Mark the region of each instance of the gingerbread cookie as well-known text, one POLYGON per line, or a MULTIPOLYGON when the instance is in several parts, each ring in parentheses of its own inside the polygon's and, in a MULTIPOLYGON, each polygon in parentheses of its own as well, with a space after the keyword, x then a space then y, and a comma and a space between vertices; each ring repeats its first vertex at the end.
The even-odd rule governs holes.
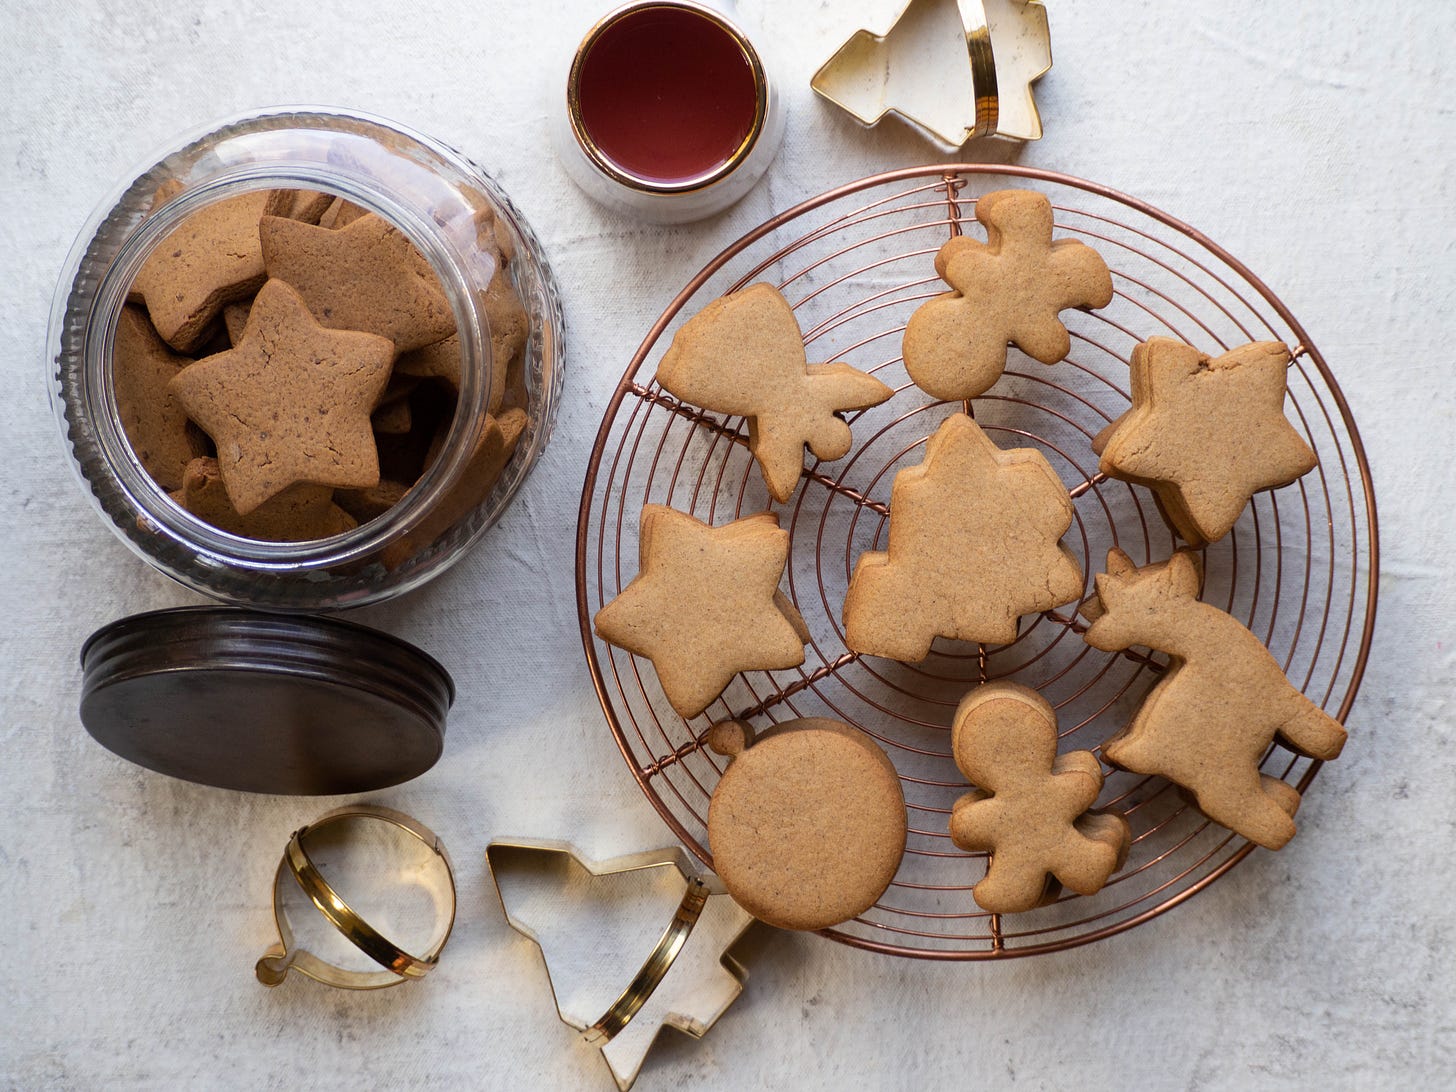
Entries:
POLYGON ((334 491, 334 502, 362 525, 383 514, 402 500, 411 487, 405 483, 384 479, 375 486, 365 489, 343 489, 334 491))
POLYGON ((321 226, 333 230, 345 227, 369 213, 367 209, 343 198, 334 198, 325 208, 316 222, 321 226))
POLYGON ((338 199, 325 192, 313 190, 297 190, 289 192, 291 200, 285 215, 292 219, 309 224, 318 224, 322 216, 338 199))
POLYGON ((343 228, 332 230, 277 216, 265 216, 259 225, 263 257, 269 276, 286 281, 303 297, 319 324, 330 329, 364 331, 390 339, 400 354, 446 338, 456 331, 453 312, 436 276, 406 236, 397 227, 375 214, 366 214, 343 228))
POLYGON ((1069 307, 1100 308, 1112 302, 1113 288, 1108 267, 1095 250, 1073 239, 1052 240, 1053 212, 1047 197, 1031 191, 1004 189, 977 199, 975 217, 987 229, 987 243, 957 235, 941 248, 935 260, 936 273, 955 290, 923 304, 913 314, 903 335, 902 356, 910 379, 936 398, 955 400, 974 398, 990 388, 1005 370, 1008 342, 1043 363, 1053 364, 1070 352, 1070 337, 1058 314, 1069 307))
POLYGON ((411 431, 413 420, 411 406, 406 398, 382 404, 371 415, 371 426, 376 433, 398 435, 406 434, 411 431))
POLYGON ((852 444, 850 426, 839 416, 843 411, 864 409, 891 398, 893 390, 875 378, 844 363, 809 364, 798 323, 789 304, 775 287, 762 282, 710 303, 678 331, 657 369, 657 382, 679 398, 714 412, 747 417, 749 425, 749 444, 771 495, 780 502, 788 501, 801 475, 806 445, 821 460, 836 460, 847 454, 852 444))
POLYGON ((1115 652, 1137 644, 1169 654, 1171 664, 1148 694, 1129 724, 1102 746, 1103 757, 1113 765, 1141 774, 1162 776, 1187 790, 1208 818, 1267 848, 1278 849, 1294 835, 1299 794, 1291 785, 1260 773, 1259 764, 1275 737, 1296 753, 1323 760, 1337 758, 1347 737, 1344 728, 1294 687, 1261 641, 1231 615, 1198 600, 1200 575, 1195 553, 1181 549, 1167 562, 1137 568, 1127 554, 1115 549, 1108 554, 1107 571, 1096 578, 1096 595, 1082 610, 1092 624, 1083 637, 1091 647, 1115 652))
POLYGON ((292 542, 324 538, 351 530, 358 525, 354 517, 333 503, 333 492, 329 487, 298 483, 275 495, 245 515, 239 515, 229 500, 216 459, 198 457, 187 466, 181 488, 172 494, 172 499, 183 508, 223 531, 251 539, 292 542))
POLYGON ((182 487, 184 473, 191 460, 206 453, 203 439, 188 428, 187 413, 167 385, 192 360, 173 353, 158 336, 142 310, 127 305, 119 315, 113 348, 113 389, 121 425, 129 443, 145 471, 164 489, 174 490, 182 487))
POLYGON ((1058 541, 1071 525, 1073 510, 1067 491, 1046 459, 1035 449, 1000 450, 968 415, 955 413, 928 440, 924 462, 897 472, 892 489, 888 552, 866 552, 858 559, 843 607, 846 644, 854 651, 910 662, 924 660, 936 636, 986 643, 1008 643, 1017 637, 1019 617, 1075 601, 1082 595, 1083 579, 1077 559, 1058 541))
POLYGON ((788 558, 789 534, 779 528, 776 514, 766 512, 713 528, 685 514, 661 505, 645 505, 641 514, 639 575, 595 616, 595 631, 601 639, 652 661, 666 698, 681 717, 692 718, 703 712, 741 671, 786 669, 802 664, 809 635, 797 611, 777 588, 788 558))
MULTIPOLYGON (((409 533, 386 548, 383 554, 383 562, 387 568, 395 568, 435 541, 489 496, 514 451, 527 423, 526 413, 519 410, 509 410, 498 419, 486 417, 483 429, 472 453, 454 486, 437 501, 430 511, 409 533)), ((440 454, 451 423, 447 419, 442 424, 425 459, 425 468, 431 467, 440 454)))
POLYGON ((161 338, 179 352, 190 352, 207 340, 210 325, 226 303, 246 298, 262 286, 266 278, 259 234, 260 217, 285 213, 292 205, 291 191, 255 191, 218 201, 191 213, 156 246, 143 263, 129 290, 145 302, 152 323, 161 338))
POLYGON ((236 347, 241 340, 245 329, 252 304, 250 299, 227 304, 222 311, 224 328, 231 347, 236 347))
POLYGON ((154 191, 147 215, 150 215, 158 211, 166 204, 181 194, 187 188, 182 180, 175 178, 168 178, 159 183, 154 191))
POLYGON ((1092 449, 1101 456, 1100 470, 1111 477, 1143 484, 1153 489, 1166 516, 1183 539, 1195 544, 1217 541, 1229 532, 1254 493, 1289 484, 1316 466, 1316 455, 1283 413, 1290 351, 1280 342, 1253 342, 1213 358, 1175 339, 1153 338, 1135 348, 1130 363, 1132 408, 1095 438, 1092 449))
POLYGON ((168 385, 192 419, 212 437, 228 494, 238 514, 244 515, 297 481, 339 487, 369 487, 379 482, 379 470, 370 416, 388 380, 394 349, 388 340, 370 333, 325 329, 315 322, 302 298, 288 284, 271 279, 256 296, 240 345, 183 369, 168 385))
POLYGON ((826 929, 863 914, 880 898, 895 876, 906 846, 907 820, 898 773, 883 750, 862 732, 831 718, 808 718, 775 725, 755 740, 749 727, 734 721, 716 725, 708 732, 708 746, 733 758, 712 794, 706 826, 714 869, 733 898, 753 916, 780 928, 800 930, 826 929))
POLYGON ((952 729, 952 751, 957 765, 976 789, 955 803, 950 821, 950 837, 959 848, 991 854, 986 876, 973 887, 973 897, 981 907, 995 914, 1027 911, 1055 898, 1062 884, 1081 895, 1096 894, 1125 860, 1131 841, 1130 827, 1121 815, 1090 811, 1104 783, 1098 758, 1086 750, 1057 754, 1057 719, 1053 707, 1035 691, 1011 682, 993 682, 977 687, 959 704, 952 729))
MULTIPOLYGON (((498 266, 486 292, 481 294, 481 305, 489 327, 492 373, 487 412, 495 414, 502 408, 507 392, 510 368, 517 363, 529 333, 529 319, 504 267, 498 266)), ((462 352, 459 336, 457 332, 445 339, 404 354, 396 361, 396 371, 403 375, 439 379, 457 393, 461 382, 462 352)))

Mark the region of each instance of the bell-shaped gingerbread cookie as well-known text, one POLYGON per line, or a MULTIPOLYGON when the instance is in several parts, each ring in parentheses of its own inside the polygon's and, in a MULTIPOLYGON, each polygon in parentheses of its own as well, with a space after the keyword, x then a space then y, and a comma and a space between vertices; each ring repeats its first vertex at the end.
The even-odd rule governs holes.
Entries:
POLYGON ((762 282, 712 302, 680 329, 656 371, 660 384, 676 396, 711 411, 747 417, 749 424, 749 447, 758 462, 770 494, 781 503, 789 499, 802 473, 805 447, 827 462, 844 457, 852 446, 851 428, 839 415, 844 411, 864 409, 888 400, 895 392, 881 381, 842 362, 809 364, 795 314, 778 289, 762 282))
POLYGON ((951 734, 954 760, 976 789, 955 803, 950 823, 951 840, 963 849, 991 854, 986 876, 972 888, 976 903, 993 914, 1027 911, 1055 898, 1062 884, 1081 895, 1095 894, 1124 862, 1132 838, 1126 819, 1113 813, 1089 811, 1101 789, 1104 777, 1096 756, 1084 750, 1057 755, 1057 717, 1051 705, 1035 691, 1011 682, 994 682, 975 688, 959 705, 951 734))

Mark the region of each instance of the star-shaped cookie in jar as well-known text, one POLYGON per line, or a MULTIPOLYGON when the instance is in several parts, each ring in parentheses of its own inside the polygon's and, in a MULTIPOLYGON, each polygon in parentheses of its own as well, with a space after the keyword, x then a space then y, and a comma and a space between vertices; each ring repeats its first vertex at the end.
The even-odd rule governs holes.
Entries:
POLYGON ((686 514, 662 505, 645 505, 641 515, 639 575, 595 616, 595 631, 605 641, 651 660, 668 703, 685 719, 700 715, 741 671, 786 669, 802 664, 809 633, 796 609, 778 588, 787 559, 790 539, 771 512, 760 513, 714 528, 686 514))
POLYGON ((1100 455, 1100 470, 1111 477, 1144 484, 1154 491, 1169 522, 1192 545, 1217 541, 1230 531, 1254 493, 1289 484, 1315 467, 1318 457, 1283 413, 1291 352, 1280 342, 1252 342, 1213 358, 1191 346, 1171 338, 1153 338, 1135 347, 1130 363, 1132 408, 1095 437, 1092 449, 1100 455))
POLYGON ((217 449, 218 469, 228 496, 240 517, 300 481, 342 488, 366 488, 379 484, 378 457, 370 418, 390 375, 395 346, 386 338, 363 332, 324 329, 314 320, 302 298, 289 285, 274 279, 257 294, 239 345, 184 368, 168 385, 193 421, 212 437, 217 449))

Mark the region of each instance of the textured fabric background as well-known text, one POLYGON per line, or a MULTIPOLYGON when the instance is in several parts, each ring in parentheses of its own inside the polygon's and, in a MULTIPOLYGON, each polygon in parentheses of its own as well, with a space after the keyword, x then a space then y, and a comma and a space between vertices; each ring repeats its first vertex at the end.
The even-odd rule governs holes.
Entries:
MULTIPOLYGON (((700 264, 771 211, 862 174, 934 158, 928 146, 894 122, 868 133, 809 94, 808 75, 852 29, 895 8, 888 0, 743 0, 742 21, 775 50, 791 113, 785 146, 766 180, 734 211, 704 224, 666 231, 601 212, 568 184, 544 142, 545 86, 556 51, 606 0, 223 3, 0 0, 0 512, 5 530, 0 744, 0 1084, 35 1087, 611 1087, 601 1063, 556 1020, 537 955, 497 914, 482 861, 486 840, 506 833, 571 838, 599 857, 664 843, 669 836, 628 775, 597 708, 581 653, 572 589, 572 535, 584 462, 610 389, 649 322, 700 264), (376 798, 424 818, 447 840, 459 869, 461 921, 437 975, 419 987, 348 996, 297 982, 271 992, 253 982, 252 962, 271 940, 270 877, 288 832, 335 802, 245 797, 174 782, 126 765, 88 740, 76 719, 79 644, 94 627, 124 614, 193 600, 133 557, 95 518, 66 467, 41 380, 45 323, 59 265, 94 203, 154 148, 215 117, 283 101, 331 103, 391 116, 457 145, 496 172, 540 234, 563 287, 571 326, 569 375, 555 439, 515 505, 473 556, 426 590, 360 616, 435 651, 462 685, 442 763, 425 778, 376 798)), ((1446 1083, 1456 1075, 1454 674, 1451 466, 1456 465, 1456 236, 1451 5, 1404 0, 1334 0, 1321 4, 1049 0, 1057 66, 1038 89, 1048 136, 1025 150, 970 149, 1081 175, 1141 196, 1208 232, 1274 286, 1311 332, 1344 386, 1371 454, 1384 531, 1379 633, 1344 757, 1322 773, 1301 815, 1302 835, 1282 854, 1259 853, 1191 902, 1135 931, 1071 953, 993 966, 932 966, 859 953, 819 939, 761 930, 743 946, 750 989, 703 1043, 669 1035, 650 1059, 639 1087, 1373 1088, 1446 1083)))

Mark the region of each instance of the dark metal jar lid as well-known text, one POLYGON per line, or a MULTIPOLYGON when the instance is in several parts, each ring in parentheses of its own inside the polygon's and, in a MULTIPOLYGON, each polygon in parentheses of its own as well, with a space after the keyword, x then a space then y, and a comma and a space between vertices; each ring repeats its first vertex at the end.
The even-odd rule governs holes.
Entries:
POLYGON ((442 751, 446 717, 454 698, 454 684, 443 666, 416 647, 380 631, 330 618, 278 615, 238 608, 198 607, 156 611, 123 618, 96 631, 82 648, 83 686, 79 715, 88 732, 109 750, 139 765, 177 778, 229 789, 276 794, 337 794, 373 791, 408 780, 431 768, 442 751))

